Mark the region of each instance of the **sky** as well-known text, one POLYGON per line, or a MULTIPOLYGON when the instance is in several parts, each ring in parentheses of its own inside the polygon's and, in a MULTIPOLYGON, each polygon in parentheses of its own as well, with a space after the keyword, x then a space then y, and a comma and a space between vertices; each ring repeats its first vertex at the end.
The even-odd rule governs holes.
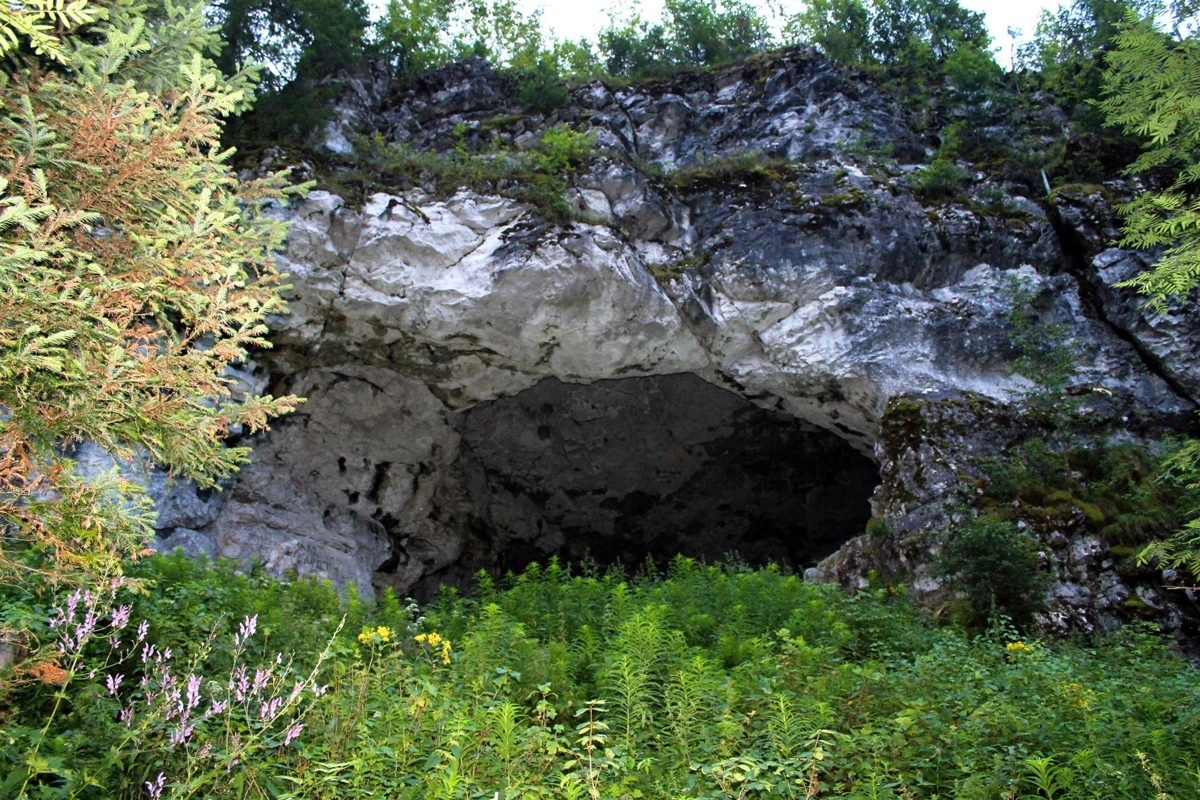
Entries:
MULTIPOLYGON (((959 0, 963 6, 984 13, 993 39, 993 48, 997 50, 997 60, 1006 67, 1010 62, 1011 40, 1007 32, 1009 27, 1019 28, 1027 36, 1032 34, 1043 8, 1056 9, 1058 4, 1057 0, 959 0)), ((607 24, 607 9, 614 5, 614 0, 522 0, 522 5, 529 10, 541 8, 543 24, 554 31, 559 38, 574 40, 584 36, 594 41, 598 32, 607 24)), ((794 12, 803 4, 798 0, 759 0, 759 5, 764 7, 773 6, 794 12)), ((641 0, 642 14, 648 18, 654 18, 662 8, 662 0, 641 0)), ((621 9, 625 4, 617 2, 616 6, 621 9)))

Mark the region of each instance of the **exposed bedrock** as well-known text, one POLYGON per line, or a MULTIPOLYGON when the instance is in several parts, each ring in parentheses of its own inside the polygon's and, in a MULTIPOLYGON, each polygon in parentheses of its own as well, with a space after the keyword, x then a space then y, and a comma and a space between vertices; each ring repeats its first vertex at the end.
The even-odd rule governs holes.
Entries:
MULTIPOLYGON (((1072 392, 1105 399, 1115 425, 1149 430, 1188 415, 1200 382, 1195 356, 1195 311, 1151 316, 1112 283, 1128 275, 1133 254, 1093 248, 1098 210, 1075 214, 1066 195, 1047 206, 982 176, 956 201, 922 202, 903 178, 924 159, 924 146, 882 94, 815 57, 794 55, 667 83, 612 89, 598 84, 578 90, 571 109, 511 118, 497 134, 514 147, 527 146, 545 126, 561 121, 595 132, 599 154, 569 189, 579 220, 551 226, 520 202, 464 188, 448 198, 416 187, 368 196, 357 207, 323 190, 278 211, 293 223, 281 264, 292 275, 291 315, 273 320, 275 348, 257 356, 275 391, 295 391, 310 400, 255 444, 254 461, 225 493, 216 521, 180 529, 200 549, 344 580, 426 592, 440 580, 460 581, 476 567, 504 568, 552 554, 631 560, 681 551, 716 557, 727 551, 806 567, 862 528, 868 496, 885 467, 874 509, 900 530, 933 536, 946 517, 890 503, 909 474, 878 424, 894 397, 980 396, 1002 408, 1031 384, 1014 371, 1014 284, 1031 303, 1017 312, 1035 329, 1064 331, 1075 356, 1072 392), (787 180, 667 184, 647 164, 670 168, 755 151, 791 161, 787 180), (858 146, 866 134, 897 145, 884 168, 858 146), (1003 213, 990 213, 976 195, 986 188, 993 207, 999 192, 1003 213)), ((389 95, 380 81, 356 84, 331 130, 345 142, 370 129, 415 146, 441 147, 511 109, 507 85, 476 62, 465 62, 389 95)), ((971 457, 972 439, 959 437, 936 445, 950 465, 971 457)), ((166 546, 179 535, 163 526, 166 546)))

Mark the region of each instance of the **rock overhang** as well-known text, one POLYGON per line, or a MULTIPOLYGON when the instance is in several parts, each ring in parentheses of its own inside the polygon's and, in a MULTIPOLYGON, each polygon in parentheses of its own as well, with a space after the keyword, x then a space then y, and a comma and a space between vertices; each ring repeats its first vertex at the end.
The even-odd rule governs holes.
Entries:
MULTIPOLYGON (((330 444, 347 441, 369 448, 395 434, 372 436, 350 401, 317 402, 267 436, 257 449, 261 469, 294 482, 296 495, 320 499, 297 526, 349 535, 362 574, 388 562, 387 581, 401 589, 445 572, 477 534, 431 519, 428 501, 396 514, 366 500, 403 473, 415 499, 453 469, 461 441, 455 415, 534 390, 548 379, 578 385, 690 374, 765 408, 828 431, 867 457, 879 458, 879 420, 891 398, 970 391, 1005 402, 1031 387, 1013 370, 1013 281, 1037 298, 1034 322, 1066 326, 1079 349, 1073 386, 1113 392, 1154 413, 1170 417, 1192 406, 1163 375, 1195 373, 1185 351, 1170 340, 1190 324, 1187 314, 1158 323, 1112 299, 1089 300, 1093 276, 1072 267, 1074 254, 1043 206, 1010 193, 997 215, 966 202, 919 200, 894 173, 880 174, 869 157, 849 153, 851 131, 892 137, 913 160, 921 156, 915 138, 887 103, 820 60, 805 56, 681 80, 687 85, 581 89, 570 113, 528 116, 514 123, 514 140, 566 119, 595 131, 600 157, 573 179, 580 220, 551 226, 518 201, 464 188, 446 198, 421 189, 376 193, 356 209, 329 192, 315 192, 279 211, 293 222, 282 265, 293 276, 292 315, 273 320, 275 349, 262 355, 278 386, 321 395, 331 374, 384 387, 385 417, 443 433, 422 457, 375 453, 336 504, 306 481, 298 446, 279 443, 310 436, 320 412, 336 422, 330 444), (643 165, 677 166, 755 152, 792 160, 787 179, 746 186, 703 184, 673 189, 643 165)), ((506 107, 505 90, 476 63, 430 77, 381 104, 359 92, 364 107, 337 123, 374 126, 392 140, 436 148, 453 141, 447 103, 470 132, 506 107)), ((1120 258, 1106 255, 1100 268, 1117 275, 1120 258)), ((313 547, 347 550, 331 539, 313 547)))

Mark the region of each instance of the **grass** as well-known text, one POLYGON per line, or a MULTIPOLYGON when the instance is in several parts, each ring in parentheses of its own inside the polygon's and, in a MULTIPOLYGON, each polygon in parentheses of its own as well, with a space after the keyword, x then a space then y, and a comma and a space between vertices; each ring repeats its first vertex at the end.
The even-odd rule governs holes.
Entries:
POLYGON ((667 185, 688 195, 712 189, 728 191, 767 186, 783 181, 794 174, 795 167, 785 160, 763 154, 757 151, 744 151, 695 162, 678 168, 666 177, 667 185))
POLYGON ((417 150, 400 144, 389 144, 379 135, 361 138, 357 144, 352 168, 331 177, 330 188, 340 192, 349 189, 351 196, 365 196, 369 189, 384 190, 422 186, 445 198, 462 188, 509 197, 532 205, 539 215, 550 222, 562 222, 573 218, 573 211, 565 196, 573 177, 585 168, 593 156, 593 140, 589 134, 559 125, 545 129, 537 146, 526 152, 495 146, 481 151, 469 149, 461 142, 449 151, 417 150))
MULTIPOLYGON (((151 642, 177 641, 176 657, 201 674, 226 674, 234 635, 254 608, 262 629, 241 646, 254 660, 286 647, 299 671, 318 666, 314 683, 328 689, 296 706, 303 733, 285 742, 282 732, 261 733, 259 750, 235 763, 204 745, 229 748, 229 732, 266 730, 253 719, 200 725, 187 746, 171 747, 150 732, 132 742, 115 711, 145 702, 134 667, 113 696, 83 668, 61 689, 33 681, 5 691, 0 774, 28 763, 32 742, 44 742, 29 797, 144 797, 162 772, 165 797, 186 796, 188 775, 206 779, 196 796, 242 798, 411 798, 1044 797, 1054 782, 1060 798, 1146 798, 1158 792, 1194 796, 1200 753, 1200 707, 1193 671, 1153 635, 1136 627, 1090 643, 1024 641, 1002 626, 977 637, 933 622, 901 601, 902 591, 876 589, 849 596, 835 587, 810 585, 783 570, 704 565, 679 557, 666 574, 648 572, 632 578, 608 570, 537 566, 498 585, 484 575, 470 599, 449 592, 423 612, 385 595, 377 606, 343 605, 319 582, 232 578, 228 567, 157 557, 140 569, 147 593, 131 596, 133 617, 150 619, 151 642), (208 634, 178 633, 202 607, 208 634), (57 694, 67 698, 64 710, 39 734, 57 694)), ((86 658, 101 659, 109 644, 98 639, 86 658)), ((223 680, 203 684, 203 694, 223 691, 223 680)))

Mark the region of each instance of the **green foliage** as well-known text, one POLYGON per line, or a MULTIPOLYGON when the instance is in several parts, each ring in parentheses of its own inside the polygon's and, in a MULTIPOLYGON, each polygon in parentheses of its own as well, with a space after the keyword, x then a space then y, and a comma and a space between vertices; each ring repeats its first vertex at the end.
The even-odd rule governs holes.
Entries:
MULTIPOLYGON (((1158 791, 1186 797, 1196 792, 1197 705, 1192 670, 1153 636, 1131 629, 1086 647, 1014 640, 1000 628, 973 639, 952 628, 937 628, 887 592, 846 593, 770 569, 705 566, 680 557, 666 575, 646 574, 634 581, 586 568, 578 575, 552 562, 464 600, 451 593, 416 619, 393 600, 358 610, 359 621, 334 635, 336 610, 326 588, 305 580, 280 586, 256 577, 227 590, 225 569, 158 560, 146 566, 150 589, 133 614, 150 611, 152 632, 165 631, 193 610, 157 596, 210 598, 233 614, 262 606, 255 646, 272 604, 325 621, 285 642, 300 649, 293 664, 320 664, 312 683, 329 686, 320 697, 303 687, 293 713, 306 725, 296 740, 262 734, 229 772, 223 736, 214 729, 210 754, 200 758, 198 746, 172 747, 148 731, 131 740, 115 716, 118 702, 142 701, 137 669, 128 669, 114 698, 105 688, 104 643, 98 640, 63 693, 68 700, 44 733, 47 749, 28 797, 142 797, 160 771, 171 796, 188 796, 190 766, 212 765, 212 778, 196 796, 218 798, 515 798, 934 797, 1144 798, 1158 791)), ((5 731, 28 731, 54 701, 55 687, 26 682, 0 701, 5 731)), ((196 673, 223 675, 221 666, 256 661, 256 651, 235 657, 232 636, 245 620, 234 618, 212 636, 196 673)), ((23 740, 0 736, 0 775, 27 774, 23 740)), ((225 679, 201 686, 203 707, 225 690, 225 679)), ((285 643, 280 630, 261 644, 266 656, 285 643)), ((228 720, 246 738, 266 729, 228 720)))
MULTIPOLYGON (((1115 38, 1116 49, 1109 54, 1104 81, 1105 99, 1099 105, 1109 123, 1145 140, 1144 152, 1128 169, 1133 174, 1166 175, 1166 189, 1145 192, 1121 208, 1125 221, 1121 246, 1164 249, 1154 268, 1123 284, 1146 296, 1152 309, 1163 311, 1171 304, 1188 300, 1200 279, 1200 195, 1196 190, 1200 175, 1200 39, 1195 32, 1180 41, 1178 24, 1185 11, 1196 12, 1196 8, 1176 9, 1174 38, 1159 31, 1151 20, 1136 20, 1131 14, 1115 38)), ((1142 561, 1185 568, 1195 578, 1200 576, 1200 522, 1192 508, 1193 517, 1182 531, 1142 552, 1142 561)), ((1195 490, 1200 459, 1200 446, 1188 441, 1167 464, 1167 476, 1195 490)))
POLYGON ((6 4, 0 8, 0 57, 24 45, 35 54, 65 64, 68 60, 60 34, 94 22, 99 18, 100 9, 82 0, 76 0, 68 4, 51 0, 34 0, 17 4, 6 4))
POLYGON ((990 41, 983 14, 964 8, 954 0, 904 0, 900 2, 886 2, 876 0, 872 18, 873 54, 883 63, 906 72, 919 73, 928 71, 929 65, 943 62, 955 52, 969 46, 986 49, 990 41))
MULTIPOLYGON (((355 599, 346 608, 330 582, 313 579, 282 581, 268 577, 260 568, 248 573, 239 570, 235 562, 196 560, 177 553, 148 558, 127 569, 127 577, 145 587, 147 592, 129 597, 133 618, 148 620, 153 633, 150 641, 161 649, 170 647, 186 661, 203 656, 222 670, 230 666, 221 661, 221 652, 205 653, 209 639, 232 636, 241 620, 252 615, 258 618, 258 636, 251 648, 252 655, 263 659, 278 652, 307 654, 315 642, 323 643, 345 614, 347 630, 356 631, 364 623, 366 612, 355 599)), ((395 627, 404 615, 390 595, 380 600, 378 613, 371 619, 395 627)))
POLYGON ((1152 532, 1165 538, 1148 544, 1138 555, 1138 562, 1143 564, 1150 563, 1162 568, 1182 568, 1190 575, 1193 582, 1200 579, 1200 508, 1200 441, 1190 439, 1180 443, 1178 448, 1163 461, 1162 483, 1184 493, 1186 504, 1181 513, 1176 515, 1175 525, 1179 524, 1178 520, 1186 517, 1186 524, 1169 536, 1164 535, 1170 530, 1159 529, 1152 532))
POLYGON ((1155 13, 1163 5, 1157 0, 1073 0, 1068 4, 1060 5, 1056 11, 1043 10, 1033 42, 1025 46, 1021 57, 1027 67, 1037 70, 1044 86, 1060 104, 1072 110, 1074 122, 1088 130, 1100 130, 1102 119, 1092 106, 1101 96, 1105 54, 1112 50, 1119 27, 1129 12, 1142 16, 1155 13))
POLYGON ((869 7, 860 0, 814 0, 806 4, 805 8, 788 23, 785 32, 789 38, 810 43, 832 60, 848 66, 864 66, 874 62, 870 23, 871 17, 869 7))
POLYGON ((989 51, 973 42, 953 50, 943 63, 946 79, 958 105, 975 118, 981 117, 987 103, 998 93, 1003 75, 1003 71, 989 51))
POLYGON ((686 192, 693 192, 708 189, 720 189, 731 190, 767 186, 778 183, 792 174, 793 167, 786 161, 776 157, 766 156, 757 151, 745 151, 697 161, 678 168, 665 177, 667 184, 673 188, 686 192))
POLYGON ((540 10, 526 16, 514 0, 462 0, 467 12, 461 28, 455 31, 455 48, 460 55, 476 55, 486 59, 495 66, 523 68, 533 66, 541 58, 544 43, 540 22, 540 10))
POLYGON ((258 100, 251 112, 231 122, 228 137, 234 141, 278 142, 282 137, 304 136, 327 119, 327 105, 333 98, 333 89, 321 81, 354 64, 364 53, 368 13, 364 0, 216 0, 205 5, 209 15, 219 26, 222 46, 217 57, 218 66, 229 76, 251 69, 257 81, 258 100))
POLYGON ((260 67, 260 90, 273 93, 296 80, 308 83, 330 75, 351 63, 362 54, 367 20, 366 4, 359 0, 216 0, 208 5, 209 14, 219 27, 223 47, 218 58, 218 64, 227 75, 233 75, 252 65, 260 67))
POLYGON ((356 154, 358 161, 387 185, 421 183, 446 196, 463 187, 505 195, 532 204, 547 220, 558 221, 569 219, 572 212, 564 196, 572 178, 593 156, 593 141, 590 134, 576 131, 563 124, 547 128, 536 147, 526 152, 497 148, 476 152, 469 150, 463 143, 447 153, 414 150, 406 146, 386 144, 381 135, 359 141, 356 154))
POLYGON ((202 3, 169 4, 147 19, 145 6, 133 0, 115 0, 95 6, 97 21, 83 36, 63 31, 59 42, 70 69, 53 69, 33 54, 13 52, 0 82, 0 327, 0 526, 0 587, 8 602, 34 603, 57 582, 119 571, 122 558, 142 550, 149 520, 124 498, 134 490, 116 475, 88 484, 74 477, 62 445, 82 440, 95 442, 121 459, 145 458, 209 487, 247 458, 247 449, 224 446, 234 426, 260 431, 269 419, 293 406, 293 398, 234 397, 226 371, 252 347, 266 346, 264 316, 283 310, 273 252, 282 244, 284 226, 264 214, 266 204, 282 197, 283 177, 238 184, 219 145, 221 117, 242 109, 247 101, 246 75, 225 79, 206 58, 218 39, 205 25, 202 3))
POLYGON ((400 77, 411 76, 444 63, 452 57, 452 49, 446 39, 457 4, 455 0, 389 0, 383 16, 376 26, 376 50, 389 61, 393 75, 400 77))
POLYGON ((1200 280, 1200 201, 1195 188, 1200 179, 1200 40, 1195 37, 1176 43, 1147 22, 1131 23, 1116 37, 1117 48, 1109 56, 1105 84, 1106 99, 1100 105, 1108 122, 1146 140, 1144 152, 1128 169, 1135 175, 1159 170, 1171 173, 1172 180, 1165 190, 1146 192, 1121 209, 1125 218, 1123 246, 1144 249, 1166 247, 1154 269, 1126 283, 1148 297, 1160 311, 1173 299, 1186 299, 1200 280))
POLYGON ((540 25, 540 11, 526 17, 512 0, 467 2, 463 0, 390 0, 384 16, 377 25, 375 49, 389 60, 395 77, 409 77, 467 55, 481 56, 514 75, 518 83, 517 102, 526 109, 544 111, 566 106, 571 98, 564 77, 595 76, 597 67, 594 53, 587 42, 545 42, 540 25))
POLYGON ((1023 520, 1042 530, 1078 524, 1080 516, 1089 529, 1102 535, 1107 543, 1114 546, 1140 546, 1175 529, 1195 505, 1195 496, 1176 480, 1160 480, 1161 459, 1145 448, 1128 443, 1079 448, 1057 447, 1044 439, 1034 438, 1007 450, 1003 458, 984 463, 987 480, 981 505, 989 514, 1014 521, 1023 520))
POLYGON ((1003 289, 1010 309, 1007 316, 1008 339, 1016 354, 1012 367, 1013 371, 1029 379, 1034 385, 1029 395, 1034 399, 1059 398, 1076 371, 1075 366, 1078 356, 1078 349, 1065 322, 1045 320, 1048 309, 1038 309, 1038 303, 1042 298, 1025 278, 1013 275, 1003 289))
POLYGON ((567 175, 579 171, 593 156, 593 138, 590 134, 577 131, 565 125, 556 125, 546 130, 531 155, 530 160, 533 169, 550 175, 567 175))
POLYGON ((489 60, 497 67, 511 65, 525 57, 531 62, 540 51, 542 40, 538 12, 527 18, 511 0, 390 0, 375 28, 375 51, 389 58, 395 76, 408 77, 466 56, 478 56, 489 60))
POLYGON ((537 111, 546 111, 568 106, 571 96, 555 60, 548 54, 542 54, 533 66, 519 72, 517 101, 522 108, 537 111))
POLYGON ((852 66, 885 65, 904 75, 911 81, 927 80, 940 72, 939 66, 957 51, 975 49, 986 58, 989 40, 982 14, 964 8, 954 0, 903 0, 899 2, 848 0, 819 0, 810 4, 789 22, 785 30, 789 38, 813 44, 833 60, 852 66))
POLYGON ((961 193, 970 182, 970 174, 948 157, 939 157, 911 175, 910 184, 915 193, 927 200, 945 199, 955 197, 961 193))
MULTIPOLYGON (((275 779, 270 765, 272 752, 287 746, 303 731, 303 721, 322 691, 315 678, 333 651, 322 645, 338 627, 339 602, 329 586, 306 581, 297 592, 277 582, 246 579, 226 566, 210 571, 181 557, 153 560, 142 567, 139 594, 127 595, 115 580, 110 591, 77 591, 55 608, 46 638, 57 645, 54 660, 39 662, 29 671, 38 681, 15 687, 15 696, 29 721, 37 720, 41 730, 8 719, 9 748, 0 757, 8 776, 6 797, 93 797, 122 785, 175 796, 238 796, 247 784, 270 787, 275 779), (281 599, 292 613, 313 614, 305 620, 323 639, 274 638, 264 631, 257 613, 231 618, 226 612, 268 606, 281 599), (283 643, 301 646, 303 663, 277 654, 283 643), (180 600, 207 600, 195 608, 180 600), (336 613, 331 619, 319 612, 331 609, 336 613), (191 616, 198 611, 203 616, 199 624, 191 616)), ((273 611, 273 621, 286 631, 292 621, 273 611)))
POLYGON ((706 67, 727 63, 765 49, 771 38, 767 24, 754 6, 742 0, 665 0, 662 22, 651 25, 635 13, 623 23, 613 19, 599 37, 599 50, 610 74, 631 77, 662 76, 682 69, 706 67))
POLYGON ((997 621, 996 613, 1001 613, 1022 626, 1031 622, 1034 614, 1045 606, 1042 593, 1047 579, 1040 567, 1036 541, 1013 523, 988 516, 981 516, 963 525, 951 529, 942 539, 941 552, 935 564, 935 574, 947 580, 951 589, 965 601, 964 620, 970 627, 983 628, 997 621))

